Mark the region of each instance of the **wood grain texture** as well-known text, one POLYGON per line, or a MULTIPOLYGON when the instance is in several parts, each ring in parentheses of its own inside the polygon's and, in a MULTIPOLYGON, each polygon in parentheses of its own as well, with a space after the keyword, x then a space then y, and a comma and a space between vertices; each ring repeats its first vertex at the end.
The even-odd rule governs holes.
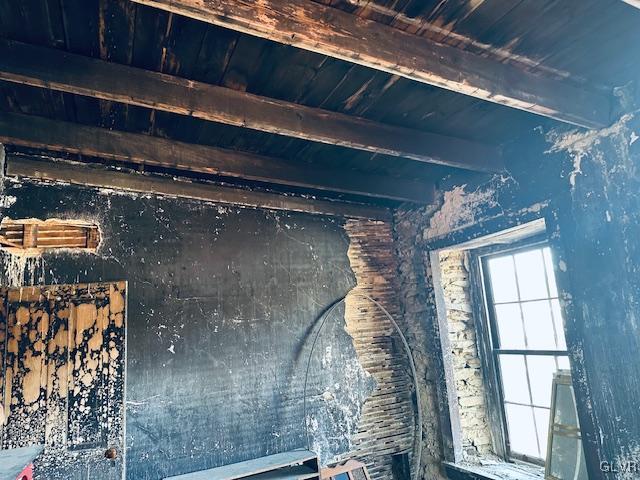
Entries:
POLYGON ((10 144, 61 152, 68 152, 132 163, 271 183, 409 202, 428 203, 434 199, 435 184, 431 182, 420 182, 393 178, 367 173, 359 173, 314 167, 301 167, 275 158, 226 149, 191 144, 145 135, 85 126, 73 123, 52 121, 44 118, 14 113, 0 112, 0 142, 10 144))
POLYGON ((0 79, 2 80, 118 102, 286 136, 427 162, 480 171, 501 171, 503 167, 500 151, 494 147, 453 137, 382 124, 361 118, 250 94, 230 89, 63 52, 0 39, 0 79))
POLYGON ((45 250, 56 249, 67 249, 71 248, 94 252, 100 241, 100 233, 97 225, 81 221, 53 219, 41 220, 32 218, 15 220, 5 216, 0 224, 0 245, 3 250, 16 254, 41 255, 45 250))
POLYGON ((609 124, 612 101, 611 96, 589 91, 569 82, 532 74, 508 64, 497 62, 466 51, 455 48, 307 0, 266 0, 258 2, 247 0, 238 1, 220 0, 132 0, 138 3, 152 6, 259 37, 294 46, 402 76, 414 80, 490 101, 586 127, 601 127, 609 124))
POLYGON ((328 201, 280 195, 274 193, 254 191, 212 184, 194 183, 188 181, 174 180, 164 177, 127 173, 98 168, 92 168, 84 164, 60 162, 48 162, 10 157, 7 162, 7 175, 47 181, 61 182, 94 187, 188 198, 244 207, 264 208, 274 210, 285 210, 352 218, 387 219, 391 216, 388 209, 369 205, 328 201))
POLYGON ((44 451, 34 462, 38 474, 44 478, 76 478, 79 471, 86 472, 85 478, 113 478, 117 474, 122 475, 124 443, 124 389, 125 309, 126 283, 111 283, 23 287, 4 290, 2 318, 6 325, 7 340, 2 351, 3 405, 4 417, 0 425, 0 445, 3 449, 21 447, 36 444, 44 445, 44 451), (119 456, 114 464, 104 458, 103 452, 108 445, 117 449, 119 456))

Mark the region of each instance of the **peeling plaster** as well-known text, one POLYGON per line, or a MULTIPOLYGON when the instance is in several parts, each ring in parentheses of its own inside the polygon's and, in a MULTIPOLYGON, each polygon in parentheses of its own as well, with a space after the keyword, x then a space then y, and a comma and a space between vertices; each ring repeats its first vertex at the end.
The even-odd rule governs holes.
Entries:
POLYGON ((448 234, 455 230, 477 223, 481 217, 486 217, 487 210, 496 209, 502 211, 498 198, 498 192, 506 186, 516 182, 512 177, 503 175, 494 175, 486 184, 471 191, 468 185, 464 184, 444 192, 441 205, 431 218, 428 227, 424 232, 424 239, 427 240, 448 234))
POLYGON ((2 195, 0 192, 0 208, 8 208, 12 206, 17 200, 17 197, 13 196, 8 196, 2 195))
POLYGON ((457 186, 451 190, 444 192, 444 196, 442 206, 432 217, 429 223, 429 227, 425 232, 426 239, 444 235, 459 227, 473 223, 477 213, 477 208, 482 205, 487 205, 494 206, 497 204, 494 197, 495 191, 491 190, 477 190, 473 192, 465 192, 467 185, 457 186))
POLYGON ((23 255, 17 255, 0 249, 0 263, 3 267, 2 276, 2 285, 12 287, 21 287, 28 283, 35 284, 38 279, 44 279, 45 263, 43 257, 38 257, 23 255), (38 276, 38 267, 42 272, 38 276))
POLYGON ((547 142, 552 146, 544 152, 547 154, 561 152, 566 152, 571 156, 573 163, 573 169, 569 175, 569 180, 572 190, 576 185, 576 180, 578 176, 583 174, 582 165, 583 159, 589 154, 595 157, 599 157, 600 153, 594 151, 597 146, 601 144, 602 140, 606 138, 617 137, 629 138, 629 140, 621 143, 631 145, 637 140, 638 136, 633 131, 629 133, 628 123, 634 118, 634 114, 626 114, 610 127, 599 130, 591 130, 585 131, 576 129, 566 132, 561 132, 557 130, 553 130, 548 133, 545 138, 547 142))

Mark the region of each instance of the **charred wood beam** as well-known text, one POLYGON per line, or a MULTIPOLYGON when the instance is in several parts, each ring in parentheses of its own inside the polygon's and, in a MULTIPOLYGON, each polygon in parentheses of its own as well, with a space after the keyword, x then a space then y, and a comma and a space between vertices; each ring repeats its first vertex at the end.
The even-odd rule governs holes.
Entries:
POLYGON ((532 74, 513 65, 499 62, 382 24, 355 16, 341 10, 308 0, 185 0, 132 0, 137 3, 148 5, 213 24, 344 60, 478 98, 553 118, 565 122, 591 128, 609 125, 613 101, 611 95, 588 90, 569 81, 532 74))
POLYGON ((141 193, 151 193, 164 196, 188 198, 216 203, 228 204, 240 207, 292 211, 341 217, 383 220, 390 220, 391 216, 389 209, 370 205, 280 195, 275 193, 250 190, 207 183, 200 183, 173 179, 162 176, 146 175, 138 173, 127 173, 75 162, 45 161, 9 155, 6 161, 6 176, 25 178, 41 181, 60 182, 83 186, 141 193))
POLYGON ((226 149, 178 142, 162 138, 87 126, 16 113, 0 112, 0 143, 10 144, 59 152, 66 152, 132 163, 277 184, 401 201, 420 203, 429 203, 434 199, 435 183, 426 181, 421 182, 365 173, 344 171, 313 166, 302 167, 279 159, 226 149))
POLYGON ((416 160, 478 171, 494 172, 503 170, 501 153, 496 147, 453 137, 382 124, 361 118, 250 94, 168 75, 8 40, 0 40, 0 80, 24 84, 139 106, 262 131, 292 137, 416 160))

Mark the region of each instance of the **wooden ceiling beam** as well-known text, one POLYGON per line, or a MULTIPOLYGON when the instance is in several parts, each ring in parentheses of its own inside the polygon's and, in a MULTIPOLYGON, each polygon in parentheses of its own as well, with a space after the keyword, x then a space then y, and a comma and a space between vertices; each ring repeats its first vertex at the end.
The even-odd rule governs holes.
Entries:
POLYGON ((137 164, 237 178, 248 180, 377 198, 426 204, 434 201, 435 183, 414 181, 358 172, 339 171, 315 166, 297 166, 279 159, 220 148, 183 143, 156 137, 86 126, 17 113, 0 112, 0 143, 36 148, 59 152, 66 152, 137 164))
POLYGON ((501 153, 498 148, 477 142, 378 123, 361 118, 264 97, 168 75, 13 41, 0 39, 0 80, 2 80, 155 109, 221 123, 243 127, 281 135, 405 158, 477 171, 494 172, 503 170, 501 153))
POLYGON ((133 0, 134 2, 155 7, 216 25, 405 77, 410 79, 580 126, 600 128, 609 125, 613 101, 611 95, 589 91, 568 81, 536 75, 514 66, 446 45, 382 24, 309 0, 160 0, 133 0))
POLYGON ((6 175, 42 181, 61 182, 82 186, 142 193, 150 193, 163 196, 187 198, 216 203, 228 204, 237 207, 292 211, 340 217, 372 219, 389 221, 392 217, 389 209, 372 205, 287 196, 269 192, 255 191, 207 183, 199 183, 153 175, 115 171, 94 165, 92 166, 75 162, 56 162, 37 160, 9 155, 6 161, 6 175))

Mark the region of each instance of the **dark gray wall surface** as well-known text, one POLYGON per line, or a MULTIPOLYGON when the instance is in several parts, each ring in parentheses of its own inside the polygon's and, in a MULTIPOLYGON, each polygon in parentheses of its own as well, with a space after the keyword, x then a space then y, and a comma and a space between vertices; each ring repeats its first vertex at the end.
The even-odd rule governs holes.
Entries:
MULTIPOLYGON (((338 221, 323 217, 224 207, 192 201, 144 196, 135 197, 63 185, 43 185, 32 182, 4 182, 7 205, 2 214, 15 218, 81 218, 99 223, 103 240, 97 255, 61 253, 26 262, 26 274, 22 278, 20 262, 3 253, 3 283, 48 284, 128 280, 127 371, 127 479, 146 480, 203 469, 306 446, 302 402, 302 389, 312 330, 319 315, 333 301, 347 293, 356 283, 347 258, 348 239, 338 221)), ((373 386, 357 361, 351 338, 344 330, 343 309, 336 310, 336 317, 327 323, 314 353, 309 388, 312 437, 322 439, 328 452, 343 453, 349 448, 347 425, 352 423, 373 386), (345 385, 329 407, 321 395, 328 385, 345 385), (344 369, 344 364, 357 365, 356 369, 344 369)))
MULTIPOLYGON (((640 311, 640 167, 640 118, 627 118, 598 135, 585 133, 578 142, 565 148, 572 161, 568 167, 573 177, 569 200, 563 208, 559 208, 556 228, 557 238, 562 247, 562 267, 558 273, 560 285, 564 285, 568 294, 565 299, 567 338, 573 360, 574 383, 590 479, 634 479, 640 477, 640 327, 638 319, 640 311)), ((555 143, 566 144, 566 138, 555 143)))
POLYGON ((566 335, 590 480, 637 478, 640 458, 640 383, 637 376, 640 363, 640 328, 638 320, 640 284, 640 119, 637 113, 623 118, 612 127, 598 131, 538 129, 527 138, 515 140, 507 150, 509 174, 482 179, 455 178, 446 188, 457 194, 444 197, 443 203, 427 224, 424 247, 428 250, 454 246, 541 217, 546 219, 548 238, 554 251, 556 272, 564 313, 566 335), (429 231, 436 233, 429 239, 429 231))

